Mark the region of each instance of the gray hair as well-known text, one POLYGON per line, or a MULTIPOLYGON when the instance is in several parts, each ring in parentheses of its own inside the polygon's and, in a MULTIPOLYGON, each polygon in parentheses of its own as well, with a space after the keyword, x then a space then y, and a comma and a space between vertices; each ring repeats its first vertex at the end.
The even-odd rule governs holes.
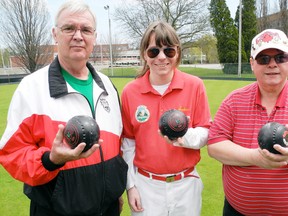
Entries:
POLYGON ((96 27, 97 23, 95 14, 93 13, 91 9, 84 1, 80 0, 68 0, 63 4, 62 4, 58 10, 58 11, 55 17, 55 26, 57 26, 59 18, 62 12, 67 10, 68 11, 72 13, 82 13, 87 11, 92 15, 95 27, 96 30, 96 27))

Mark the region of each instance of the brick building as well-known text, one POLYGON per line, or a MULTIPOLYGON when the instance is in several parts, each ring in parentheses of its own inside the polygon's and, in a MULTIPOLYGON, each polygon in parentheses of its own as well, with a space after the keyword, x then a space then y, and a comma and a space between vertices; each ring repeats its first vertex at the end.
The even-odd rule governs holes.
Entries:
MULTIPOLYGON (((140 65, 140 57, 139 50, 130 50, 128 44, 113 44, 112 47, 113 64, 116 66, 126 65, 140 65)), ((92 53, 89 60, 91 63, 101 65, 110 65, 110 46, 106 44, 95 45, 92 53)), ((51 63, 57 54, 57 45, 47 45, 41 47, 41 54, 38 60, 39 67, 42 67, 51 63)), ((19 56, 10 56, 10 63, 12 68, 17 68, 22 66, 21 60, 19 56)))

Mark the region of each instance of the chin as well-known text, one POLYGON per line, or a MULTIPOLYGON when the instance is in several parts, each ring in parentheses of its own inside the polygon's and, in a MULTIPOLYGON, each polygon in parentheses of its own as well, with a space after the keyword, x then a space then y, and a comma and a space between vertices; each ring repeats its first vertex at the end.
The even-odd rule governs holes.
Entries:
POLYGON ((71 59, 76 60, 74 61, 88 60, 88 57, 85 55, 81 55, 77 54, 75 55, 71 55, 71 59))

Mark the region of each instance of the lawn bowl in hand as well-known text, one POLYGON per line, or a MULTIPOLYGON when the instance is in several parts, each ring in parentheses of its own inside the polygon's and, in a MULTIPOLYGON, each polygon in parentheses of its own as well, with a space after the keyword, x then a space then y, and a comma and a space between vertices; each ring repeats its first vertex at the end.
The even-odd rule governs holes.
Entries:
POLYGON ((270 122, 266 124, 260 129, 260 130, 258 134, 258 143, 260 148, 262 149, 266 149, 272 153, 279 154, 281 153, 279 152, 272 147, 276 144, 278 144, 284 147, 287 147, 288 143, 287 144, 288 138, 288 132, 285 126, 285 125, 275 122, 270 122))
POLYGON ((188 129, 188 125, 189 121, 186 115, 181 111, 175 109, 171 109, 163 113, 160 118, 159 123, 159 128, 162 134, 162 135, 166 135, 170 140, 174 140, 180 137, 183 137, 187 131, 188 129))
POLYGON ((75 116, 70 119, 67 123, 64 129, 64 138, 67 144, 69 144, 73 149, 77 147, 77 145, 83 142, 87 144, 86 145, 83 151, 84 152, 85 152, 91 148, 93 144, 97 143, 99 140, 100 135, 100 131, 99 127, 97 123, 92 117, 83 115, 78 115, 80 116, 75 116))

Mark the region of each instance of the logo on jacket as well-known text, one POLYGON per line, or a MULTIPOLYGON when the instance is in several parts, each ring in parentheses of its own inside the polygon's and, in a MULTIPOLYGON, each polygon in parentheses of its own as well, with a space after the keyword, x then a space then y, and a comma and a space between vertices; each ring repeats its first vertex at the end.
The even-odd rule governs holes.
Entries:
POLYGON ((110 111, 110 107, 108 101, 104 98, 100 98, 100 102, 104 109, 105 110, 109 113, 110 111))
POLYGON ((150 115, 150 113, 146 106, 142 105, 141 105, 139 106, 138 106, 136 111, 135 113, 135 117, 137 121, 142 123, 147 121, 149 119, 150 115))

